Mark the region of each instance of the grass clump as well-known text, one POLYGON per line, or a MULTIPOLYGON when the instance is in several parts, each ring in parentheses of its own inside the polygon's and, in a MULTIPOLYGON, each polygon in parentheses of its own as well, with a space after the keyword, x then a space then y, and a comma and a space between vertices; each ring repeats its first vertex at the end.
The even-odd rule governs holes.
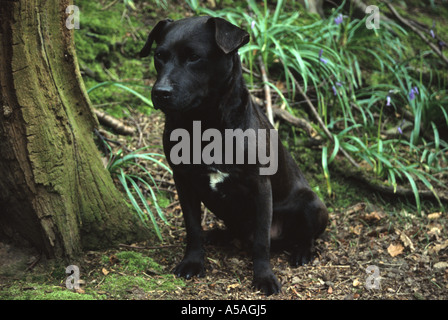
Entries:
MULTIPOLYGON (((413 35, 392 20, 381 20, 381 29, 367 28, 367 15, 363 18, 355 17, 350 4, 348 13, 343 11, 347 2, 329 12, 327 18, 322 19, 298 9, 295 2, 278 1, 275 5, 247 0, 247 7, 237 7, 215 10, 200 7, 197 1, 187 1, 195 13, 222 17, 247 30, 251 35, 251 43, 240 49, 241 59, 251 72, 248 81, 251 89, 256 90, 261 87, 260 80, 254 79, 253 72, 260 74, 259 57, 268 71, 270 89, 277 94, 277 105, 284 104, 289 111, 296 115, 300 112, 296 106, 304 99, 298 84, 313 103, 320 119, 331 134, 330 138, 320 125, 313 124, 315 128, 326 141, 322 148, 321 162, 327 183, 328 195, 333 194, 330 167, 342 150, 351 156, 373 179, 377 179, 396 190, 399 185, 413 190, 417 212, 421 213, 420 190, 430 190, 444 211, 436 189, 447 191, 445 183, 440 178, 447 170, 448 143, 446 134, 448 125, 448 102, 446 73, 431 71, 445 68, 429 49, 417 50, 407 44, 413 35)), ((379 10, 384 13, 388 8, 380 3, 379 10)), ((317 119, 311 115, 315 124, 317 119)))

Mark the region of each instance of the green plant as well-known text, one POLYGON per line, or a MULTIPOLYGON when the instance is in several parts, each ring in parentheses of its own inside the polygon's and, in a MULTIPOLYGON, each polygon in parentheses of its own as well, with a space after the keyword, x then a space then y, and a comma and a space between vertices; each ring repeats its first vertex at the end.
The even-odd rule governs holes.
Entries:
POLYGON ((148 152, 144 153, 143 151, 151 146, 147 146, 142 148, 125 154, 122 148, 113 154, 111 147, 106 143, 111 155, 108 162, 107 167, 111 174, 119 180, 126 194, 139 218, 144 225, 148 227, 147 221, 151 220, 154 230, 161 241, 163 239, 153 210, 148 202, 146 195, 150 195, 152 205, 158 215, 165 223, 169 224, 159 204, 158 197, 159 190, 156 182, 153 176, 146 166, 140 163, 142 159, 146 163, 152 163, 157 166, 164 169, 172 175, 172 170, 157 158, 164 158, 164 155, 156 153, 148 152))
MULTIPOLYGON (((290 106, 297 96, 296 80, 302 84, 304 92, 312 98, 321 119, 333 136, 322 149, 322 167, 327 180, 328 192, 332 193, 329 167, 342 148, 360 163, 364 163, 370 173, 396 189, 398 185, 408 183, 415 196, 417 212, 421 213, 420 188, 428 188, 438 200, 434 187, 446 188, 436 175, 447 170, 446 163, 448 144, 441 138, 435 121, 444 125, 448 124, 446 75, 431 72, 429 82, 423 80, 422 71, 414 73, 415 68, 432 70, 434 67, 430 52, 413 52, 406 44, 410 35, 398 25, 392 22, 381 21, 381 29, 366 29, 366 18, 358 19, 341 14, 346 1, 325 20, 297 10, 291 2, 279 1, 271 8, 266 0, 260 5, 252 0, 247 0, 247 8, 237 7, 214 11, 199 6, 197 1, 186 1, 195 13, 222 17, 245 29, 252 35, 251 43, 240 49, 241 60, 250 69, 249 86, 253 88, 258 85, 252 74, 259 71, 256 58, 261 57, 271 80, 268 84, 292 113, 299 112, 290 106), (275 85, 278 80, 286 85, 286 92, 275 85), (410 133, 403 133, 403 124, 411 128, 410 133)), ((322 128, 314 126, 322 136, 328 138, 322 128)))
POLYGON ((127 86, 120 82, 112 81, 104 81, 88 89, 87 92, 88 94, 92 92, 94 90, 104 86, 114 86, 124 90, 130 93, 134 96, 141 100, 142 102, 150 107, 153 107, 152 101, 133 89, 128 86, 127 86))

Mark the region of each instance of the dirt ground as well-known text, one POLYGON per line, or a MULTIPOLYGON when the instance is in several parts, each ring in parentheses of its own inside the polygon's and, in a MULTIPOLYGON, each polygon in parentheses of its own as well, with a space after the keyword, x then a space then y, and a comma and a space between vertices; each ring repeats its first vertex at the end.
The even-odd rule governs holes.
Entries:
MULTIPOLYGON (((252 265, 250 254, 242 249, 240 244, 236 241, 225 247, 206 246, 206 277, 187 280, 185 286, 179 286, 173 290, 143 290, 135 286, 119 299, 145 300, 320 300, 448 300, 448 245, 446 213, 425 211, 421 218, 403 209, 374 205, 371 200, 364 199, 343 207, 330 207, 329 225, 323 236, 316 241, 315 256, 310 264, 296 268, 289 267, 288 252, 274 252, 271 256, 272 267, 283 287, 280 294, 267 297, 252 288, 252 265)), ((162 272, 167 273, 182 259, 186 235, 180 206, 177 200, 173 181, 163 180, 159 187, 172 195, 172 201, 165 210, 171 226, 160 224, 165 243, 138 243, 104 251, 87 252, 81 263, 87 275, 84 286, 88 287, 100 281, 95 274, 103 276, 102 272, 104 255, 112 259, 119 250, 136 251, 152 258, 164 268, 162 272)), ((163 120, 160 115, 149 117, 134 115, 133 122, 138 124, 139 134, 133 139, 136 145, 143 144, 160 145, 163 120)), ((37 272, 40 262, 34 254, 15 251, 13 247, 0 243, 0 266, 4 274, 9 265, 19 266, 27 272, 37 272)), ((210 212, 204 211, 203 226, 205 230, 224 226, 210 212)), ((8 277, 2 276, 0 280, 0 289, 7 289, 9 285, 4 284, 8 277)), ((361 187, 353 185, 354 190, 361 187)), ((117 299, 111 295, 108 299, 117 299)))
MULTIPOLYGON (((252 265, 250 253, 244 251, 239 243, 235 242, 226 247, 206 246, 206 277, 187 280, 187 286, 172 292, 154 292, 145 296, 146 299, 272 299, 276 300, 317 299, 341 300, 346 299, 391 299, 395 300, 422 299, 448 299, 448 245, 446 213, 425 211, 423 217, 418 217, 413 213, 402 209, 398 213, 396 208, 384 208, 363 200, 342 208, 337 207, 331 208, 329 224, 325 233, 316 243, 314 260, 308 265, 292 269, 288 262, 288 252, 275 252, 270 256, 273 269, 283 286, 281 294, 266 297, 251 288, 252 274, 252 265)), ((171 190, 175 200, 166 210, 172 227, 164 227, 164 238, 166 242, 158 248, 148 250, 140 249, 169 270, 179 262, 183 255, 185 232, 180 206, 176 199, 173 181, 167 181, 164 185, 167 190, 171 190)), ((147 124, 152 127, 150 135, 140 136, 139 141, 150 140, 153 145, 160 142, 164 119, 154 115, 150 121, 141 120, 142 128, 147 124)), ((203 218, 203 230, 224 226, 206 209, 203 218)), ((146 245, 136 244, 144 249, 146 245)), ((353 185, 354 190, 360 186, 353 185)), ((139 132, 149 132, 145 129, 139 132)), ((146 246, 153 247, 154 243, 146 246)))

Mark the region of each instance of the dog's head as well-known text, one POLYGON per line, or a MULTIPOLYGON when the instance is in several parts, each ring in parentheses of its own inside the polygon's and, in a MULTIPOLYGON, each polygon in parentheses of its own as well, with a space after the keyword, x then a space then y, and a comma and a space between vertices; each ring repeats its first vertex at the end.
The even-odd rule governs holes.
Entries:
POLYGON ((157 80, 152 90, 152 100, 155 107, 165 112, 185 112, 200 107, 204 107, 219 96, 219 91, 227 85, 232 75, 237 49, 249 42, 249 34, 223 19, 204 16, 184 19, 178 21, 166 20, 158 22, 149 35, 146 43, 140 53, 141 58, 149 55, 154 41, 157 45, 154 55, 154 63, 158 75, 157 80))

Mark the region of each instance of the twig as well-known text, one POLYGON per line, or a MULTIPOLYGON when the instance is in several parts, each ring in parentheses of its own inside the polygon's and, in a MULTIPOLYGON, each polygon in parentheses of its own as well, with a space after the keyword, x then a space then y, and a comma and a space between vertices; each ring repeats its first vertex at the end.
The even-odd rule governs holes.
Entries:
MULTIPOLYGON (((363 185, 375 191, 385 194, 394 196, 409 197, 414 197, 415 195, 413 190, 406 188, 398 186, 396 188, 379 183, 375 182, 371 177, 367 176, 362 172, 358 170, 351 170, 345 166, 336 166, 336 165, 332 168, 337 171, 341 174, 348 178, 351 178, 359 182, 363 185)), ((448 203, 448 193, 440 191, 436 193, 435 191, 425 190, 417 190, 418 195, 423 199, 434 200, 438 201, 439 200, 443 202, 448 203)))
POLYGON ((106 113, 96 109, 94 109, 95 114, 97 117, 99 122, 103 125, 111 128, 116 131, 116 133, 124 135, 130 135, 134 134, 135 130, 135 128, 124 125, 121 121, 107 114, 106 113))
POLYGON ((266 70, 261 56, 259 56, 259 62, 262 75, 262 79, 264 83, 264 87, 266 103, 266 108, 267 116, 272 125, 274 125, 271 96, 270 89, 268 83, 268 79, 266 74, 266 70))
POLYGON ((115 5, 119 0, 115 0, 113 1, 101 9, 103 11, 107 10, 111 7, 115 5))
POLYGON ((305 130, 308 135, 308 136, 312 136, 312 132, 314 131, 311 125, 304 119, 298 118, 294 116, 286 110, 275 107, 273 109, 273 114, 277 117, 295 126, 304 130, 305 130))
POLYGON ((40 255, 36 258, 34 260, 26 269, 26 271, 29 271, 33 269, 37 264, 40 260, 42 256, 42 254, 38 254, 40 255))
POLYGON ((418 35, 424 42, 428 44, 435 53, 440 56, 443 61, 448 65, 448 58, 443 54, 441 50, 430 41, 426 38, 426 37, 420 30, 415 27, 407 20, 400 15, 391 4, 386 2, 386 4, 394 15, 400 22, 408 27, 418 35))
MULTIPOLYGON (((298 118, 293 115, 286 110, 273 105, 272 108, 274 117, 280 118, 281 119, 291 124, 296 127, 300 128, 306 131, 307 135, 311 137, 313 132, 316 132, 308 121, 304 119, 298 118)), ((252 99, 258 104, 261 105, 262 103, 261 99, 255 96, 251 95, 252 99)))
POLYGON ((180 244, 166 245, 155 246, 151 246, 145 247, 122 244, 119 244, 120 247, 145 250, 150 249, 162 249, 176 247, 180 247, 184 245, 180 244))
MULTIPOLYGON (((335 141, 333 136, 329 130, 327 128, 320 117, 316 109, 309 98, 303 90, 301 86, 287 66, 286 66, 282 60, 280 60, 285 67, 288 72, 289 75, 293 80, 302 95, 305 99, 316 120, 317 120, 320 126, 330 140, 333 142, 335 141)), ((355 167, 359 167, 359 165, 344 149, 340 147, 340 150, 343 154, 355 167)))

